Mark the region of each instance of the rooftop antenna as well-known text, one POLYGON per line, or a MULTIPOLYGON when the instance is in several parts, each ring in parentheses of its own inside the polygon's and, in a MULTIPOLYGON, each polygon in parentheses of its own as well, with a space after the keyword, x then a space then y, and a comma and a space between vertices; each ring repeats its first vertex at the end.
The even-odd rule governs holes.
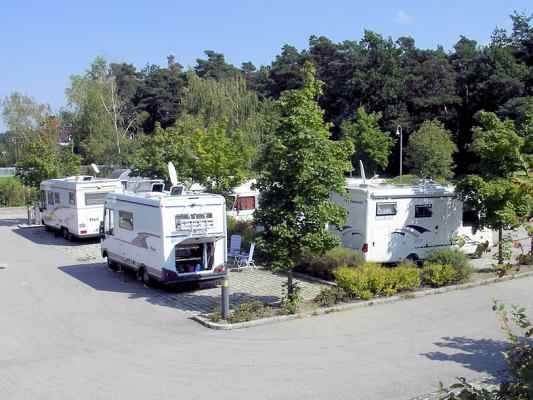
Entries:
POLYGON ((363 164, 361 160, 359 160, 360 170, 361 177, 363 182, 363 185, 366 185, 366 177, 363 164))
POLYGON ((95 163, 91 163, 90 166, 91 168, 95 174, 96 175, 100 173, 100 171, 98 167, 95 163))
POLYGON ((178 185, 177 175, 175 167, 173 163, 172 162, 168 162, 168 171, 171 184, 170 192, 172 196, 178 196, 183 194, 184 190, 184 186, 182 185, 178 185))
POLYGON ((171 184, 171 186, 176 186, 178 182, 177 179, 177 173, 174 165, 172 162, 168 162, 168 169, 169 177, 171 184))

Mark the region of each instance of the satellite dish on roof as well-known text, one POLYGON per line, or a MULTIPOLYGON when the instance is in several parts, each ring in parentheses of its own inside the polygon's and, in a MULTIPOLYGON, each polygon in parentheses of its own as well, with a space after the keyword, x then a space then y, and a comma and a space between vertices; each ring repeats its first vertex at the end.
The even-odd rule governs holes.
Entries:
POLYGON ((91 163, 90 166, 91 168, 94 172, 96 174, 100 173, 100 171, 97 165, 93 163, 91 163))
POLYGON ((171 184, 171 186, 176 186, 178 183, 176 170, 174 165, 172 162, 168 162, 168 169, 169 177, 171 184))
POLYGON ((361 160, 359 160, 360 170, 361 177, 364 185, 366 184, 366 177, 363 164, 361 160))

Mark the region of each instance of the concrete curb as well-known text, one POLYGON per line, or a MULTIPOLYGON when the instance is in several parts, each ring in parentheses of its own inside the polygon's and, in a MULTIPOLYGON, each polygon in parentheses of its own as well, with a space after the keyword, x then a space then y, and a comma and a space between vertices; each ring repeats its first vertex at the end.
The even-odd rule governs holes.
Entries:
POLYGON ((422 290, 388 297, 378 298, 366 301, 360 301, 352 303, 347 303, 330 307, 319 308, 311 312, 294 314, 295 315, 285 315, 272 317, 232 324, 211 322, 207 317, 200 315, 193 316, 191 319, 210 329, 221 330, 230 330, 247 328, 314 316, 366 307, 392 303, 422 297, 478 287, 501 282, 533 276, 533 271, 527 271, 527 272, 508 275, 500 278, 496 277, 485 279, 480 281, 448 286, 440 288, 422 290))

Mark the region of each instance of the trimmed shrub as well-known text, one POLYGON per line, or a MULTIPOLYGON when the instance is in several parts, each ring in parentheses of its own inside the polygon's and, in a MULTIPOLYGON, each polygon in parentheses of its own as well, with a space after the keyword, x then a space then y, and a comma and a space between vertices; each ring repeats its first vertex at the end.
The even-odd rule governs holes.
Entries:
POLYGON ((418 269, 414 267, 404 266, 393 268, 388 268, 370 263, 368 263, 358 268, 341 267, 335 273, 336 284, 347 293, 350 297, 366 300, 370 299, 376 296, 390 296, 395 294, 399 291, 413 290, 420 286, 420 278, 418 269))
POLYGON ((337 286, 332 286, 334 287, 329 287, 322 289, 318 295, 314 298, 314 302, 318 304, 323 307, 329 307, 341 302, 349 300, 348 294, 341 288, 337 286))
POLYGON ((467 255, 456 249, 446 249, 431 253, 425 260, 425 263, 445 265, 451 266, 455 271, 455 279, 452 283, 458 283, 467 281, 470 277, 473 271, 470 260, 467 255))
POLYGON ((533 255, 531 254, 520 254, 518 257, 517 262, 518 260, 518 264, 523 265, 533 265, 533 255))
POLYGON ((334 280, 334 270, 342 266, 353 267, 359 266, 364 264, 364 259, 362 253, 351 249, 339 246, 332 249, 321 255, 312 253, 310 250, 305 251, 297 269, 302 272, 318 277, 329 280, 334 280))
POLYGON ((425 285, 433 287, 440 287, 453 284, 457 282, 457 275, 456 271, 454 267, 450 265, 434 264, 428 264, 424 266, 422 273, 422 280, 425 285))
POLYGON ((397 292, 408 291, 413 290, 421 286, 421 282, 420 271, 414 264, 410 263, 405 263, 391 269, 391 273, 392 273, 394 277, 395 287, 397 292))

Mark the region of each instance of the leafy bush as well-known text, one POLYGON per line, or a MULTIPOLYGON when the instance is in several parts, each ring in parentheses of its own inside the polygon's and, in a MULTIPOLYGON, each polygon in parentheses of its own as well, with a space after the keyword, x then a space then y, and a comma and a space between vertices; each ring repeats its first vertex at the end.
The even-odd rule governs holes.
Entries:
POLYGON ((228 238, 232 235, 240 235, 242 239, 241 247, 244 251, 248 251, 250 244, 254 241, 255 231, 255 227, 253 223, 249 221, 240 221, 228 215, 227 220, 227 224, 228 238))
POLYGON ((37 191, 35 189, 24 186, 20 181, 20 180, 14 177, 8 177, 4 178, 0 178, 0 207, 10 207, 23 206, 29 204, 36 199, 36 195, 37 191))
POLYGON ((464 378, 460 378, 459 382, 444 391, 443 400, 459 400, 463 399, 476 400, 524 400, 533 398, 533 351, 531 339, 533 332, 533 326, 526 314, 524 308, 512 306, 510 313, 504 305, 495 302, 493 310, 497 312, 501 327, 510 342, 510 348, 503 353, 507 364, 506 380, 496 387, 490 389, 469 384, 464 378))
POLYGON ((518 257, 518 263, 522 265, 533 265, 533 255, 531 254, 520 254, 518 257))
POLYGON ((455 279, 453 283, 465 282, 469 279, 473 271, 469 257, 459 250, 455 249, 446 249, 431 253, 426 259, 425 262, 429 264, 438 264, 451 266, 455 271, 455 279))
POLYGON ((429 264, 424 266, 422 273, 422 280, 425 285, 433 287, 440 287, 453 284, 457 282, 457 274, 455 269, 451 265, 443 264, 429 264))
MULTIPOLYGON (((250 301, 252 302, 242 303, 230 313, 227 322, 230 323, 236 323, 254 320, 269 317, 275 315, 275 311, 272 307, 267 304, 260 301, 250 301)), ((209 319, 214 322, 218 322, 222 320, 222 316, 220 310, 218 310, 213 313, 209 315, 209 319)))
POLYGON ((318 304, 323 307, 329 307, 339 303, 349 300, 349 297, 345 290, 337 286, 332 286, 334 287, 329 287, 322 289, 318 295, 314 298, 314 302, 318 304))
POLYGON ((345 247, 336 247, 323 254, 315 254, 308 250, 304 252, 304 254, 298 266, 298 270, 308 273, 311 275, 330 280, 334 279, 334 270, 342 266, 354 267, 359 266, 364 264, 364 259, 362 253, 345 247))
POLYGON ((412 290, 420 286, 420 280, 418 268, 407 266, 402 266, 395 268, 388 268, 370 263, 368 263, 358 268, 341 267, 335 273, 335 277, 338 287, 342 289, 351 297, 366 300, 370 299, 376 296, 390 296, 395 294, 399 291, 412 290))

